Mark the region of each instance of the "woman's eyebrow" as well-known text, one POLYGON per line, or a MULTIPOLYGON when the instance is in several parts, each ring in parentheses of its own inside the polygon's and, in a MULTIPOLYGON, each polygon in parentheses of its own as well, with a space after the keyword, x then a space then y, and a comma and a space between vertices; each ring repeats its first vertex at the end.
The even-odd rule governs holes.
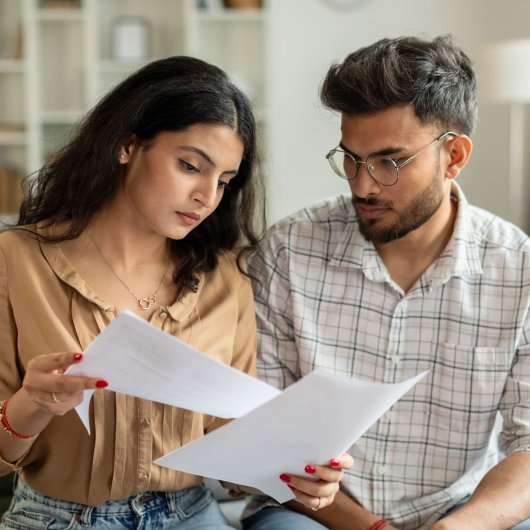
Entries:
MULTIPOLYGON (((206 160, 208 164, 209 164, 214 168, 218 167, 214 161, 206 152, 199 148, 192 146, 180 146, 180 149, 192 152, 197 154, 206 160)), ((228 170, 223 172, 223 174, 228 174, 237 175, 238 169, 228 170)))
POLYGON ((206 160, 212 167, 216 167, 216 165, 212 158, 204 151, 202 149, 192 146, 180 146, 180 149, 182 149, 186 151, 190 151, 197 154, 206 160))

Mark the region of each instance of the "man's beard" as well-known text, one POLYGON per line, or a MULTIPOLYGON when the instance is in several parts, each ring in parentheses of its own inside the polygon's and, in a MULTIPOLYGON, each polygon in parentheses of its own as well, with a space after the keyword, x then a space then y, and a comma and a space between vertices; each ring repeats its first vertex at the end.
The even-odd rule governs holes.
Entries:
MULTIPOLYGON (((444 191, 437 171, 426 188, 419 192, 399 215, 397 222, 393 226, 379 227, 380 219, 364 219, 357 213, 360 231, 367 241, 371 241, 375 244, 384 244, 401 238, 420 227, 430 219, 439 208, 444 198, 444 191)), ((373 206, 379 206, 383 208, 393 208, 393 203, 389 201, 381 201, 372 197, 365 199, 353 196, 353 204, 357 212, 358 209, 357 205, 363 204, 373 206)))

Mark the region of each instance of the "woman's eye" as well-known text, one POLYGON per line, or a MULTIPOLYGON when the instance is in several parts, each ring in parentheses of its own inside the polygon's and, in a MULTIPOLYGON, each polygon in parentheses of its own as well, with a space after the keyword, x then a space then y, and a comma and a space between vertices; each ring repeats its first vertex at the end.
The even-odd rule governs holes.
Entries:
POLYGON ((218 181, 218 186, 219 188, 224 190, 229 188, 229 182, 222 181, 218 181))
POLYGON ((179 159, 179 161, 181 165, 186 171, 193 172, 199 172, 198 168, 197 168, 191 164, 182 159, 179 159))

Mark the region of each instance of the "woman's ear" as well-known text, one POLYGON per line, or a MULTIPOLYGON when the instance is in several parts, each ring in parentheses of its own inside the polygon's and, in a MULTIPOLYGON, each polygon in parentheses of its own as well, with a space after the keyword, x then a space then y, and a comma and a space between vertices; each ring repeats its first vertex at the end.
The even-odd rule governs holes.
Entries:
POLYGON ((118 163, 122 165, 128 163, 128 156, 126 151, 124 147, 122 145, 119 150, 118 159, 118 163))
POLYGON ((128 163, 131 155, 136 145, 136 135, 132 135, 121 143, 119 148, 117 157, 118 159, 118 163, 123 165, 128 163))
POLYGON ((468 135, 460 134, 447 142, 445 147, 448 149, 448 159, 445 171, 446 178, 453 180, 458 176, 460 172, 468 163, 473 147, 472 141, 468 135))

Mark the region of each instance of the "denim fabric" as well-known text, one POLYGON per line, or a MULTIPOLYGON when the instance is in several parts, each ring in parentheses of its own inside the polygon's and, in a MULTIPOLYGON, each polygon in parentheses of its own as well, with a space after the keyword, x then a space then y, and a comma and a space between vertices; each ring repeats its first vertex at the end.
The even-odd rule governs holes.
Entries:
POLYGON ((233 530, 222 514, 210 491, 203 486, 189 488, 176 492, 147 492, 118 501, 110 501, 100 506, 95 507, 54 499, 41 494, 32 489, 19 479, 14 489, 13 499, 0 524, 0 530, 14 529, 21 530, 80 530, 88 528, 96 530, 118 530, 122 529, 151 530, 233 530))
MULTIPOLYGON (((242 521, 243 526, 243 530, 278 530, 282 529, 299 530, 325 530, 325 527, 305 516, 280 507, 265 507, 242 521)), ((511 528, 511 530, 530 530, 530 518, 511 528)), ((468 499, 468 497, 447 512, 444 516, 448 515, 462 506, 468 499)))
MULTIPOLYGON (((530 519, 526 519, 520 523, 515 526, 510 529, 512 530, 530 530, 530 519)), ((461 507, 469 500, 469 496, 468 496, 452 508, 445 513, 442 518, 456 511, 461 507)))
POLYGON ((242 524, 243 530, 278 530, 282 529, 297 530, 326 530, 326 527, 303 515, 281 507, 266 507, 247 518, 242 520, 242 524))

